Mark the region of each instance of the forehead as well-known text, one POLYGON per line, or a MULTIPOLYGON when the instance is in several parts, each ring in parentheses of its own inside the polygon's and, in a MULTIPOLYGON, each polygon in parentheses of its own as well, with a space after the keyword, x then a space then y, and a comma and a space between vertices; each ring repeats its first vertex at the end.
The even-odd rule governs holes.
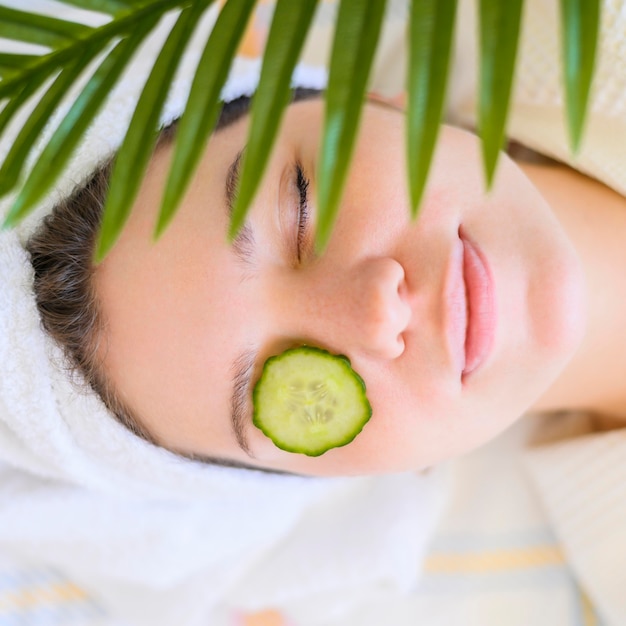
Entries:
POLYGON ((212 137, 195 178, 177 216, 158 242, 152 244, 152 234, 158 211, 163 182, 167 177, 171 145, 162 145, 154 157, 129 221, 119 241, 96 272, 95 283, 106 327, 102 350, 105 370, 113 386, 157 440, 175 448, 177 441, 210 440, 218 444, 232 437, 227 419, 208 419, 215 414, 227 416, 230 410, 231 364, 236 355, 232 336, 248 327, 242 316, 246 310, 232 286, 241 282, 241 269, 226 241, 227 219, 224 186, 228 168, 245 139, 245 125, 242 119, 212 137))

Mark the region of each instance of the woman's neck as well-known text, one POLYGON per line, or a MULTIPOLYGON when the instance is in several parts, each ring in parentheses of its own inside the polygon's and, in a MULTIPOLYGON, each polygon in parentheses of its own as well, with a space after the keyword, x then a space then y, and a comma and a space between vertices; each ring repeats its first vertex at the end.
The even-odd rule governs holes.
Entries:
POLYGON ((580 347, 564 371, 532 408, 538 410, 582 409, 626 421, 626 199, 607 187, 565 166, 519 163, 521 167, 546 198, 577 250, 582 262, 586 278, 588 315, 587 329, 580 347))

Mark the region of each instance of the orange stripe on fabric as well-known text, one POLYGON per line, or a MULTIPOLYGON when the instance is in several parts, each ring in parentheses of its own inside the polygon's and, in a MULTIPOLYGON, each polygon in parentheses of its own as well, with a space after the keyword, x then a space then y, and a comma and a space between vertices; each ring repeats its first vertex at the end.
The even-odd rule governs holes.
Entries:
POLYGON ((0 594, 0 614, 11 611, 29 609, 42 605, 46 605, 80 601, 87 599, 87 594, 72 583, 60 583, 8 592, 0 594))
POLYGON ((432 554, 428 557, 425 564, 425 570, 430 573, 499 572, 509 570, 517 570, 564 564, 564 557, 561 551, 555 546, 542 546, 534 548, 511 549, 471 554, 447 553, 432 554))
POLYGON ((287 623, 280 612, 273 610, 264 611, 252 614, 248 614, 241 616, 239 623, 243 626, 287 626, 287 623))
MULTIPOLYGON (((256 58, 261 56, 263 51, 269 25, 261 24, 256 14, 258 6, 272 4, 272 0, 257 0, 257 6, 253 12, 245 31, 237 51, 238 56, 250 58, 256 58)), ((226 4, 227 0, 220 0, 220 9, 226 4)))
POLYGON ((595 610, 589 598, 585 592, 581 590, 581 603, 583 615, 583 620, 584 626, 598 626, 599 623, 597 617, 595 610))

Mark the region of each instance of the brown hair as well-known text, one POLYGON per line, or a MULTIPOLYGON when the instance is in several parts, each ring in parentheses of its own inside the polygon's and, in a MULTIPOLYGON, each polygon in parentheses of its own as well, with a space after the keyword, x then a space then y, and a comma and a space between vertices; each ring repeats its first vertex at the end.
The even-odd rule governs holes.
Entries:
MULTIPOLYGON (((36 301, 44 330, 64 349, 69 375, 81 374, 87 384, 93 388, 119 422, 138 436, 156 444, 154 439, 129 408, 121 400, 105 374, 98 353, 105 326, 94 285, 93 277, 96 270, 92 259, 113 162, 112 158, 105 162, 67 198, 60 202, 44 220, 27 245, 34 271, 34 289, 36 301)), ((225 128, 243 116, 249 110, 250 98, 242 97, 224 105, 216 126, 216 131, 225 128)), ((177 128, 175 123, 161 131, 157 147, 171 142, 177 128)), ((293 101, 319 95, 315 90, 295 90, 293 101)), ((240 463, 217 459, 198 459, 223 465, 250 467, 240 463)))
POLYGON ((66 199, 59 203, 44 220, 27 245, 34 271, 34 292, 43 327, 64 350, 67 367, 70 373, 80 372, 87 383, 99 394, 106 405, 122 424, 141 437, 153 441, 149 434, 119 400, 104 374, 97 356, 104 325, 92 278, 96 269, 92 261, 93 253, 112 166, 112 160, 108 160, 66 199))

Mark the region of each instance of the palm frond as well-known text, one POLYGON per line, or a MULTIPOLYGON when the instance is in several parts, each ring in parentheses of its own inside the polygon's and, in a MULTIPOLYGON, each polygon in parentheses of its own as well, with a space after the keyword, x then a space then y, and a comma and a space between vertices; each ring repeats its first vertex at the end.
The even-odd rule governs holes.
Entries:
MULTIPOLYGON (((23 37, 23 41, 30 43, 47 43, 51 51, 37 56, 33 55, 18 68, 2 77, 0 81, 0 98, 6 101, 0 116, 0 138, 14 117, 26 104, 31 96, 40 89, 45 89, 40 100, 28 118, 0 168, 0 196, 5 195, 14 188, 46 124, 91 61, 109 48, 100 67, 85 85, 57 130, 35 164, 5 220, 5 225, 12 225, 24 218, 54 183, 69 160, 72 152, 125 69, 138 45, 150 34, 165 13, 189 2, 184 0, 155 0, 151 2, 139 2, 121 12, 118 17, 98 29, 45 16, 0 7, 0 18, 22 27, 10 31, 13 38, 23 37)), ((86 0, 85 6, 94 5, 94 0, 86 0)))
POLYGON ((66 94, 68 89, 76 80, 90 59, 90 55, 85 54, 72 63, 64 67, 41 98, 15 140, 0 170, 0 194, 5 194, 11 191, 17 183, 26 163, 26 159, 34 144, 61 100, 66 94))
POLYGON ((137 27, 133 34, 117 43, 97 69, 60 124, 43 150, 5 220, 7 225, 13 225, 25 217, 53 184, 69 160, 74 149, 124 70, 135 51, 156 24, 157 18, 143 20, 137 27))
MULTIPOLYGON (((111 247, 128 216, 154 146, 159 117, 174 74, 195 32, 195 26, 214 0, 58 0, 66 4, 107 15, 107 22, 98 27, 0 6, 0 37, 47 48, 42 54, 0 52, 0 139, 13 120, 36 96, 37 100, 0 167, 0 197, 22 185, 5 223, 13 225, 20 221, 55 183, 86 130, 129 63, 139 45, 151 34, 165 14, 177 10, 180 15, 151 68, 115 164, 98 247, 99 259, 111 247), (39 154, 24 182, 20 182, 32 154, 62 104, 68 111, 39 154)), ((339 207, 358 131, 361 110, 386 7, 386 0, 340 0, 331 54, 320 160, 317 167, 317 250, 327 245, 339 207)), ((423 195, 444 105, 457 0, 410 0, 407 135, 409 185, 412 209, 416 212, 423 195)), ((231 238, 242 224, 264 173, 289 97, 291 76, 311 26, 318 0, 277 0, 264 54, 260 80, 251 108, 251 121, 230 229, 231 238)), ((248 22, 258 0, 226 0, 201 55, 173 148, 172 161, 155 234, 160 235, 173 218, 195 171, 219 113, 219 95, 248 22)), ((504 139, 519 39, 523 0, 480 0, 480 91, 478 120, 487 184, 491 185, 504 139)), ((594 70, 599 26, 600 0, 561 0, 565 86, 569 131, 574 151, 580 144, 594 70)))
MULTIPOLYGON (((105 45, 119 37, 127 37, 144 20, 149 20, 187 4, 193 0, 145 0, 133 4, 118 17, 98 28, 94 28, 81 24, 69 23, 76 37, 58 38, 49 53, 42 54, 22 71, 0 81, 0 98, 8 97, 16 93, 33 80, 39 80, 40 83, 67 64, 72 62, 81 55, 86 47, 99 46, 104 49, 105 45)), ((0 24, 5 26, 9 32, 5 37, 18 41, 30 43, 30 39, 19 37, 17 31, 7 25, 3 20, 5 11, 12 13, 21 13, 20 19, 27 25, 31 23, 35 25, 48 23, 48 19, 54 22, 63 21, 34 13, 20 12, 0 6, 0 24)), ((79 0, 75 4, 79 5, 79 0)))

